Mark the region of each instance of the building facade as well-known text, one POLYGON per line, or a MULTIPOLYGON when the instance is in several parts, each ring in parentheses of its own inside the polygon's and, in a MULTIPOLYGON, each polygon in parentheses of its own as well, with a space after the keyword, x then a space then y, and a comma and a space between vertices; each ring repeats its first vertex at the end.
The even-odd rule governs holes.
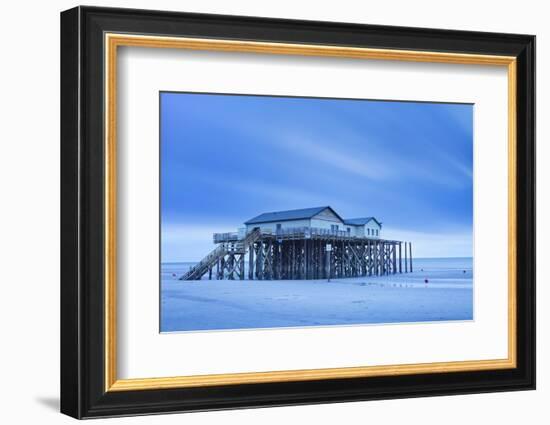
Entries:
POLYGON ((347 219, 342 218, 336 211, 329 206, 319 207, 264 213, 252 218, 245 222, 246 230, 247 234, 257 228, 261 229, 264 232, 270 232, 274 234, 281 233, 287 233, 297 229, 302 230, 308 228, 314 231, 318 231, 324 234, 331 234, 340 235, 345 233, 351 236, 365 238, 381 238, 382 223, 374 217, 367 217, 347 219))

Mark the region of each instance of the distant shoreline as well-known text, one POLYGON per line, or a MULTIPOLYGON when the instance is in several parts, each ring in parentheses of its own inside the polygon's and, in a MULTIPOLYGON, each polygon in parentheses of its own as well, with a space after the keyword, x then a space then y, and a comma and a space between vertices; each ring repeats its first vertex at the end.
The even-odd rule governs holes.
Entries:
MULTIPOLYGON (((413 260, 414 262, 426 260, 454 260, 452 259, 461 260, 473 260, 473 257, 415 257, 413 260)), ((161 260, 160 264, 167 264, 165 265, 174 264, 194 264, 198 263, 201 259, 194 261, 172 261, 162 262, 161 260)))

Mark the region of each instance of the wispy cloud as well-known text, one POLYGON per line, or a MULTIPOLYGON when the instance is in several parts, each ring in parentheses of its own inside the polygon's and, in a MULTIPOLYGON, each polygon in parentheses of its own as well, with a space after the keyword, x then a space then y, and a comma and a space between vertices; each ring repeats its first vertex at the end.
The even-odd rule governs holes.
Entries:
MULTIPOLYGON (((416 135, 415 146, 416 152, 408 154, 399 152, 398 146, 402 145, 403 141, 399 142, 397 148, 388 140, 380 140, 371 134, 360 133, 345 126, 345 122, 334 123, 330 132, 304 131, 302 126, 286 125, 283 130, 270 123, 255 123, 246 123, 241 129, 252 139, 260 140, 283 152, 282 158, 291 158, 305 160, 307 164, 317 164, 320 168, 316 171, 327 173, 339 173, 374 182, 394 182, 415 180, 427 182, 438 186, 456 188, 464 187, 469 182, 463 177, 472 178, 472 167, 444 150, 437 141, 431 141, 426 137, 416 135)), ((310 167, 309 172, 315 172, 310 167)), ((404 136, 405 141, 410 137, 404 136)))
POLYGON ((344 148, 333 145, 324 144, 323 140, 317 139, 313 141, 299 134, 288 134, 278 139, 280 146, 285 148, 289 151, 309 158, 321 166, 328 167, 324 169, 328 172, 332 169, 337 169, 338 171, 359 176, 375 181, 383 180, 387 179, 394 174, 391 168, 383 165, 380 161, 377 160, 375 155, 369 158, 364 153, 356 152, 349 152, 344 148))

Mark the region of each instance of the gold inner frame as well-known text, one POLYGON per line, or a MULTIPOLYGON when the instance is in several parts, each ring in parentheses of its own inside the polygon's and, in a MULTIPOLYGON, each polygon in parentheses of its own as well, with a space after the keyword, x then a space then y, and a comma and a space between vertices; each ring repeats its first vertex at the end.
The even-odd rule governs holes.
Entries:
POLYGON ((380 376, 491 370, 515 368, 517 363, 516 352, 516 255, 517 251, 516 218, 516 58, 512 56, 502 56, 385 49, 378 49, 316 45, 152 36, 106 33, 105 38, 105 187, 105 374, 105 391, 120 391, 260 383, 380 376), (116 369, 117 356, 116 291, 117 262, 116 247, 116 214, 117 208, 116 183, 117 51, 118 46, 240 52, 292 55, 317 56, 419 62, 505 66, 508 73, 508 357, 504 359, 370 366, 259 372, 128 379, 118 379, 116 369))

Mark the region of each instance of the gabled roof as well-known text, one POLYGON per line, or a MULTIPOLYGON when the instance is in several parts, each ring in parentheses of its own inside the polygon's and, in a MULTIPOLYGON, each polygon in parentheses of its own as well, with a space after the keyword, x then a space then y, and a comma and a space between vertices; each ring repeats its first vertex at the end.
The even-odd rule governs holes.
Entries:
POLYGON ((245 225, 270 222, 294 220, 305 219, 309 219, 313 217, 326 209, 328 209, 334 214, 341 220, 344 221, 330 206, 323 206, 321 207, 317 207, 301 209, 282 211, 264 213, 250 219, 243 224, 247 224, 245 225))
POLYGON ((352 225, 364 225, 373 220, 381 227, 382 227, 382 223, 378 221, 375 217, 363 217, 365 218, 361 218, 345 219, 344 222, 345 224, 352 225))

